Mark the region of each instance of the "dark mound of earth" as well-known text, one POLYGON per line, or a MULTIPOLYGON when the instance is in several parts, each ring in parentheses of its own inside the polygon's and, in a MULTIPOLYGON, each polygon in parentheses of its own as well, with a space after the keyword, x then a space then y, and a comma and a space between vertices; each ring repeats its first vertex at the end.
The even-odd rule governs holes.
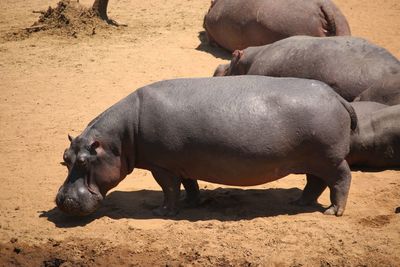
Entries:
POLYGON ((100 18, 96 12, 93 9, 85 7, 75 1, 67 0, 60 0, 55 8, 50 7, 45 11, 33 11, 41 14, 37 21, 33 23, 30 27, 9 33, 3 38, 8 41, 15 40, 21 40, 29 37, 34 34, 45 32, 51 35, 57 35, 67 37, 77 38, 83 36, 92 36, 104 29, 110 29, 109 24, 100 18))

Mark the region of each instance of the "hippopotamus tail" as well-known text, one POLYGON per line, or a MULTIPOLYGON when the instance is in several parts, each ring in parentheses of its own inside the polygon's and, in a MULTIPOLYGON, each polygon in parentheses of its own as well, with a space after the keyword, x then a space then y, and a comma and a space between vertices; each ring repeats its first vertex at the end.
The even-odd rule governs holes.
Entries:
POLYGON ((324 29, 326 32, 326 36, 336 36, 336 27, 335 20, 333 16, 333 14, 330 9, 325 6, 321 6, 321 11, 323 14, 326 21, 326 25, 324 25, 324 29))
POLYGON ((323 15, 326 21, 326 25, 324 25, 324 30, 326 31, 325 35, 328 36, 338 36, 351 35, 350 30, 348 23, 346 19, 339 9, 330 1, 323 1, 323 3, 320 8, 323 15))
POLYGON ((351 123, 350 127, 353 133, 358 131, 358 119, 355 110, 350 104, 350 103, 345 100, 344 98, 337 94, 336 95, 337 98, 348 112, 350 117, 351 123))

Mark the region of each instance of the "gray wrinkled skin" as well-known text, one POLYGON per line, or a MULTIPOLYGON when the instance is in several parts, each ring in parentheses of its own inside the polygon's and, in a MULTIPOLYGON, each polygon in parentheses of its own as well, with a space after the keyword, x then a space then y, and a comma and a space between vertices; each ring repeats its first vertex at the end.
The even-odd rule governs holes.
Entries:
POLYGON ((355 100, 356 101, 373 101, 381 103, 388 105, 396 105, 400 104, 400 79, 399 77, 400 75, 397 71, 398 75, 397 84, 394 86, 385 86, 381 88, 379 88, 375 86, 369 88, 360 94, 355 100))
POLYGON ((351 106, 325 84, 317 81, 291 78, 275 78, 259 76, 182 79, 162 81, 141 88, 114 105, 93 120, 81 135, 72 140, 69 151, 75 156, 90 149, 92 157, 86 172, 74 177, 70 172, 66 182, 90 175, 90 186, 105 195, 107 191, 118 184, 135 167, 150 170, 164 191, 164 203, 154 213, 161 215, 173 215, 177 213, 181 182, 189 194, 189 201, 195 202, 199 191, 195 179, 221 184, 242 186, 257 185, 272 181, 293 173, 307 174, 308 182, 302 196, 296 203, 303 205, 313 204, 326 187, 330 188, 332 205, 325 213, 343 215, 350 185, 351 174, 345 158, 349 151, 351 129, 356 129, 357 119, 351 106))
POLYGON ((246 75, 261 75, 279 77, 293 77, 313 79, 325 82, 329 85, 339 94, 347 100, 352 101, 364 91, 374 92, 378 95, 390 95, 386 101, 381 100, 378 96, 367 98, 361 96, 361 100, 380 102, 384 104, 395 104, 400 98, 400 62, 390 52, 363 39, 349 36, 343 37, 329 37, 323 38, 303 36, 295 36, 277 42, 273 44, 257 47, 250 47, 242 51, 235 51, 231 63, 226 65, 219 65, 213 76, 246 75))
POLYGON ((351 141, 351 147, 350 152, 346 159, 351 167, 355 169, 375 169, 379 170, 386 169, 400 169, 400 105, 391 106, 387 107, 374 104, 370 104, 362 106, 363 102, 355 102, 353 103, 359 119, 359 131, 352 134, 351 141))
POLYGON ((285 38, 296 35, 304 35, 324 37, 327 36, 335 36, 350 35, 350 29, 347 20, 341 12, 331 0, 282 0, 278 1, 272 0, 213 0, 208 12, 205 16, 203 26, 206 32, 208 39, 211 44, 218 45, 230 51, 238 49, 243 49, 252 46, 258 46, 272 43, 285 38))
POLYGON ((387 105, 375 102, 367 101, 361 101, 359 102, 353 102, 349 104, 354 108, 354 109, 357 115, 358 120, 360 120, 366 118, 368 118, 367 119, 371 117, 373 113, 384 108, 385 108, 389 107, 387 105))

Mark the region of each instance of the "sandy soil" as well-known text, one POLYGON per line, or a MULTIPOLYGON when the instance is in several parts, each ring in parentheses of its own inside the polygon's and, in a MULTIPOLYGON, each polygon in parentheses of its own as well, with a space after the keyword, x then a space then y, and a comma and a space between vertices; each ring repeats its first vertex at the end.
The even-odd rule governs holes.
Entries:
MULTIPOLYGON (((55 5, 58 0, 0 0, 0 255, 0 266, 20 265, 25 266, 151 265, 218 266, 238 265, 285 266, 400 266, 400 215, 394 212, 400 205, 400 171, 388 171, 372 173, 353 172, 353 180, 346 214, 340 218, 324 216, 319 209, 301 209, 287 203, 298 197, 305 183, 305 177, 292 175, 272 183, 251 188, 237 188, 201 183, 203 203, 198 209, 183 209, 177 217, 168 219, 154 217, 150 210, 162 201, 162 193, 149 172, 137 169, 110 193, 102 208, 93 215, 85 218, 73 218, 63 215, 55 208, 54 197, 66 174, 66 169, 60 165, 63 150, 68 144, 67 133, 78 135, 93 117, 140 86, 159 80, 169 78, 211 76, 216 65, 225 62, 229 55, 200 43, 199 34, 202 30, 202 19, 209 6, 209 0, 128 0, 110 1, 109 16, 130 26, 116 29, 103 30, 91 36, 77 33, 75 38, 62 36, 56 32, 39 32, 26 39, 10 41, 3 37, 31 25, 39 17, 31 10, 42 10, 55 5)), ((400 2, 396 0, 335 0, 351 24, 353 35, 362 36, 386 48, 400 58, 400 2)), ((329 197, 326 191, 320 199, 322 205, 329 205, 329 197)), ((92 0, 80 0, 81 4, 89 6, 92 0)))

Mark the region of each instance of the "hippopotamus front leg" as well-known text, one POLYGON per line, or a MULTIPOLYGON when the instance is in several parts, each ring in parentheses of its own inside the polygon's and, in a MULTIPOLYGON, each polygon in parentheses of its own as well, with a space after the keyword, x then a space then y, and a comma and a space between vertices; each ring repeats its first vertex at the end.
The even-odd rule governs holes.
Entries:
POLYGON ((197 182, 197 180, 195 180, 183 178, 182 181, 182 183, 185 189, 186 193, 185 201, 187 206, 190 207, 197 207, 200 203, 200 195, 199 186, 197 182))
POLYGON ((327 185, 324 180, 316 176, 311 174, 307 174, 307 183, 302 193, 302 196, 297 200, 291 203, 301 206, 315 205, 318 204, 317 200, 324 190, 326 189, 327 185))
POLYGON ((153 176, 162 189, 164 194, 164 199, 163 204, 159 207, 153 210, 153 213, 158 216, 173 216, 177 214, 179 210, 178 206, 179 202, 180 191, 181 179, 177 177, 165 170, 160 168, 151 171, 153 176))

